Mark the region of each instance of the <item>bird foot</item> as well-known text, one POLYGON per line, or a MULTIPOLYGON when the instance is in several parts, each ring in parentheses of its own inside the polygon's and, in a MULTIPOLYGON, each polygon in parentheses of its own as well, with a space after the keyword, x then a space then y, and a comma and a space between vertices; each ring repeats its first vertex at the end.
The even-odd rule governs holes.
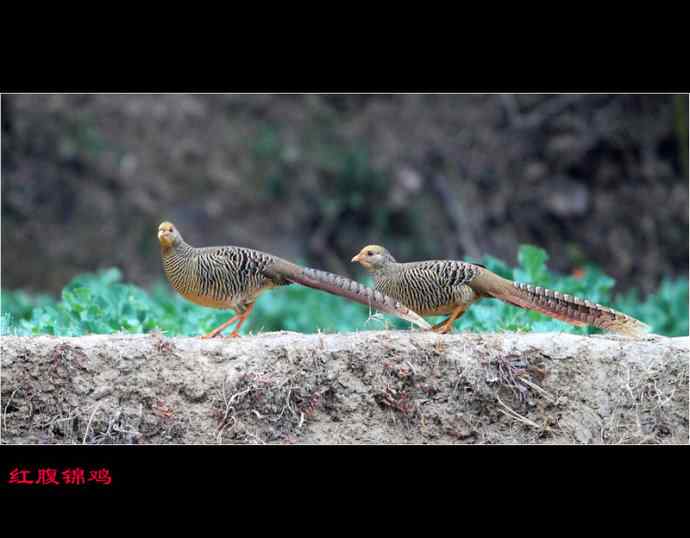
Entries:
POLYGON ((440 334, 447 334, 451 332, 452 328, 453 327, 449 324, 442 324, 444 325, 436 326, 432 327, 432 331, 437 333, 440 334))
POLYGON ((215 331, 215 330, 205 335, 200 336, 199 338, 202 339, 210 339, 216 337, 219 333, 221 331, 215 331))
MULTIPOLYGON (((215 331, 205 335, 199 336, 200 339, 211 339, 217 336, 220 332, 221 331, 215 332, 215 331)), ((237 331, 233 331, 231 334, 223 338, 236 338, 240 337, 240 335, 237 331)))

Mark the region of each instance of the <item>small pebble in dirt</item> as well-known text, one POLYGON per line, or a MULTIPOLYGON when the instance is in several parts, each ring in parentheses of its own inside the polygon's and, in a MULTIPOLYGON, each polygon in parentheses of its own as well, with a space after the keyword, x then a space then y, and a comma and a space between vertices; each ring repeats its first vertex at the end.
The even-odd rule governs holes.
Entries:
POLYGON ((97 387, 91 395, 93 399, 98 400, 102 399, 102 398, 111 394, 112 392, 112 387, 108 385, 102 385, 104 386, 97 387))

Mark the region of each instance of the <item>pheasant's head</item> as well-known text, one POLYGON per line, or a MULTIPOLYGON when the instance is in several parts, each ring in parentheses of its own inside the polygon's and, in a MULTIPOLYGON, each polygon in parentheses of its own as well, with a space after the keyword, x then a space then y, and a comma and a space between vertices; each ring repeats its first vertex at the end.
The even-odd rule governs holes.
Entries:
POLYGON ((382 268, 387 264, 396 261, 393 257, 384 247, 376 245, 370 245, 363 248, 357 255, 352 258, 351 262, 357 262, 370 271, 376 271, 382 268))
POLYGON ((167 249, 177 245, 182 241, 182 237, 176 227, 172 223, 165 221, 159 225, 158 232, 158 239, 161 247, 167 249))

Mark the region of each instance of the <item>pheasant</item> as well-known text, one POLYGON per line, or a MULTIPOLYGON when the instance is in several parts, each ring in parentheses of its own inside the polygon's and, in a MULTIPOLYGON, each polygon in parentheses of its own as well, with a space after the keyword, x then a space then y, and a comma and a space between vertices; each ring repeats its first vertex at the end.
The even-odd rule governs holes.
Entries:
POLYGON ((486 297, 496 298, 516 306, 539 312, 574 325, 589 325, 625 335, 638 336, 649 330, 648 326, 638 320, 610 308, 583 299, 536 286, 507 280, 492 272, 482 265, 450 260, 433 260, 399 264, 383 246, 371 245, 363 248, 351 261, 359 263, 374 275, 376 290, 399 301, 422 316, 447 315, 446 319, 432 328, 435 332, 446 333, 450 331, 454 322, 461 317, 474 302, 486 297))
POLYGON ((171 222, 162 222, 159 227, 158 234, 164 271, 168 280, 174 289, 189 301, 206 307, 235 310, 235 315, 202 338, 213 338, 230 325, 237 324, 230 336, 239 337, 239 330, 250 314, 260 293, 271 288, 295 283, 344 297, 406 320, 426 329, 431 327, 424 319, 395 300, 349 279, 327 272, 302 267, 275 256, 259 251, 237 246, 228 246, 197 248, 191 246, 184 241, 178 229, 171 222))

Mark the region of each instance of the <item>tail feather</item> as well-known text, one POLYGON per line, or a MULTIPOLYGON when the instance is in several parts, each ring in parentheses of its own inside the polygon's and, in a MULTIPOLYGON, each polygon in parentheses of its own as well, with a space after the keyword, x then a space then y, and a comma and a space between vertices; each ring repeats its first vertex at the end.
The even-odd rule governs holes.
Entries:
POLYGON ((292 282, 347 298, 356 302, 367 305, 377 310, 393 315, 410 322, 424 329, 430 329, 431 325, 416 313, 390 297, 347 278, 331 273, 314 269, 301 267, 293 264, 281 266, 280 275, 292 282))
POLYGON ((491 273, 485 272, 481 275, 484 285, 482 291, 489 295, 520 307, 536 311, 556 319, 578 326, 590 325, 607 331, 630 336, 642 336, 651 329, 648 325, 632 317, 608 307, 593 303, 588 300, 540 287, 522 283, 509 281, 491 273))

